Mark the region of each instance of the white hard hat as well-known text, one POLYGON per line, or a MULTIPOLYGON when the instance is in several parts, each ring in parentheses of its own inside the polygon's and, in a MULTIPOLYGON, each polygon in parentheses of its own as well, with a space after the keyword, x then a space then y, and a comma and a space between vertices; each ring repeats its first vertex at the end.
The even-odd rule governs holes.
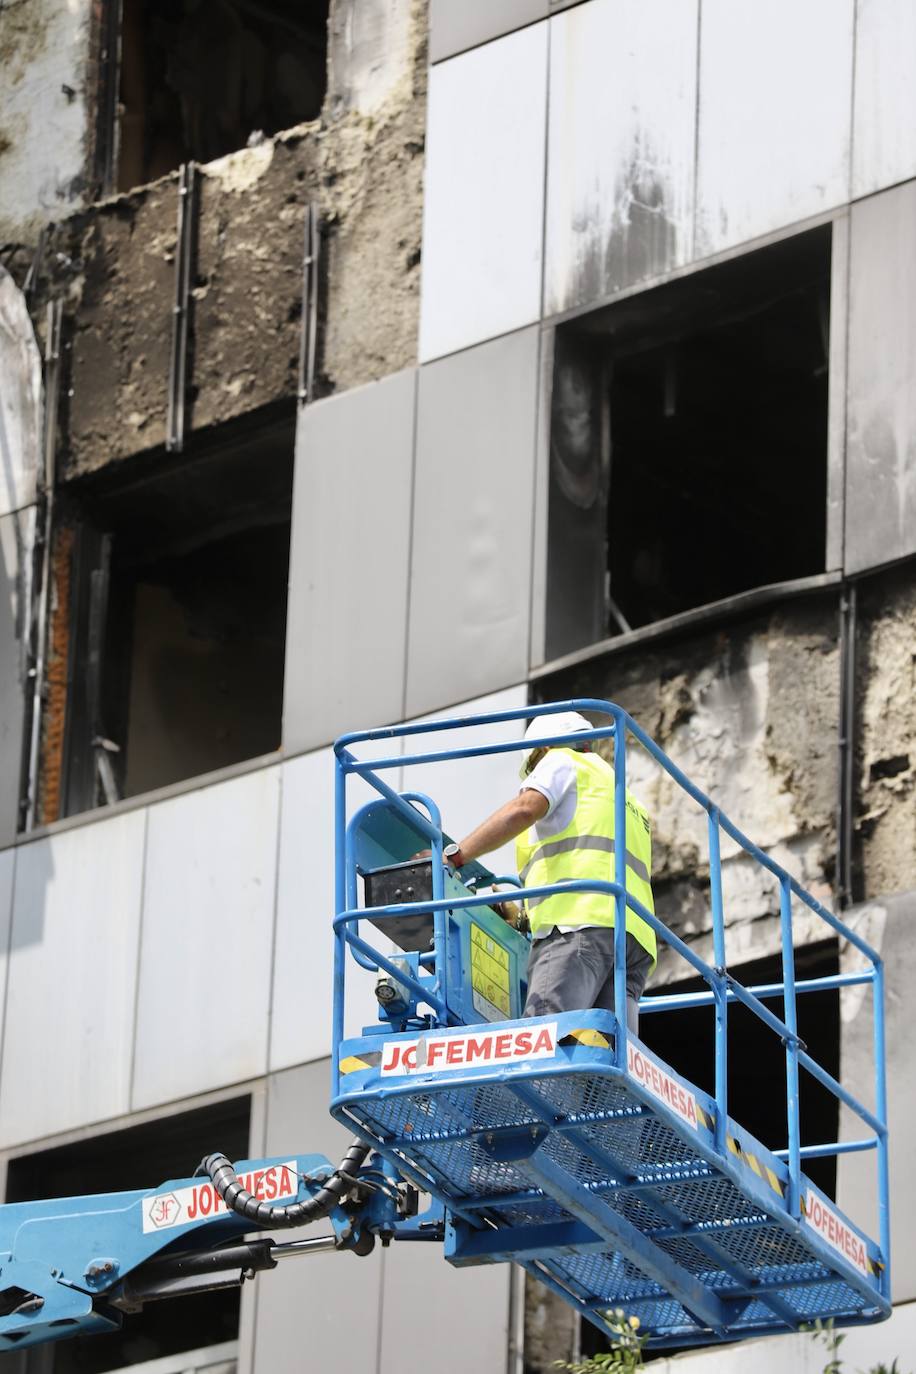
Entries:
MULTIPOLYGON (((523 737, 525 741, 541 739, 554 735, 572 734, 591 730, 595 727, 578 712, 573 711, 535 717, 528 726, 523 737)), ((538 746, 526 750, 523 754, 518 776, 523 779, 527 776, 529 761, 538 746)))

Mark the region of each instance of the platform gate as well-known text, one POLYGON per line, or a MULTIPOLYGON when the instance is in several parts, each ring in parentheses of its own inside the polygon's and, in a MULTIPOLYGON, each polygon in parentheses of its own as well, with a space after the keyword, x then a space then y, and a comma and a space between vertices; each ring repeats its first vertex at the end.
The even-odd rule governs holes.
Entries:
MULTIPOLYGON (((890 1314, 888 1175, 882 962, 875 951, 739 830, 618 705, 586 699, 346 735, 336 743, 336 895, 332 1113, 448 1209, 445 1256, 456 1265, 514 1260, 606 1332, 617 1308, 637 1319, 653 1346, 689 1346, 801 1328, 820 1317, 843 1325, 881 1320, 890 1314), (447 1001, 446 919, 449 912, 481 905, 479 895, 445 893, 442 821, 434 800, 419 793, 398 794, 384 779, 393 769, 521 751, 521 739, 360 759, 360 745, 461 729, 518 721, 543 716, 544 734, 534 745, 613 740, 616 835, 624 835, 628 746, 641 748, 706 813, 714 964, 710 964, 626 891, 624 844, 616 845, 614 882, 578 882, 527 889, 530 896, 573 890, 607 892, 616 904, 615 953, 616 1006, 625 1006, 625 910, 628 905, 707 982, 708 993, 644 997, 640 1012, 670 1015, 703 1003, 715 1006, 715 1095, 710 1097, 659 1060, 610 1013, 592 1010, 525 1022, 528 1028, 556 1022, 554 1052, 531 1063, 384 1075, 378 1046, 398 1040, 385 1026, 367 1028, 362 1037, 344 1040, 345 984, 350 962, 397 977, 428 1007, 427 1032, 406 1028, 418 1043, 457 1023, 447 1001), (419 951, 412 974, 369 941, 361 931, 356 850, 363 809, 347 824, 349 779, 367 782, 410 838, 432 849, 432 900, 392 903, 371 912, 376 927, 421 910, 433 913, 432 949, 419 951), (723 833, 776 880, 780 899, 782 983, 746 988, 727 971, 720 837, 723 833), (872 987, 876 1110, 872 1112, 810 1056, 797 1031, 796 1002, 801 994, 858 985, 872 987), (784 1045, 787 1137, 784 1148, 771 1153, 728 1116, 729 1005, 746 1006, 784 1045), (804 1175, 805 1159, 873 1151, 878 1235, 869 1236, 804 1175), (863 957, 862 971, 796 982, 792 906, 800 904, 863 957), (799 1122, 800 1071, 816 1079, 863 1123, 864 1133, 854 1140, 802 1143, 799 1122), (550 734, 550 715, 571 710, 588 712, 609 722, 574 737, 550 734)), ((481 797, 481 816, 500 799, 481 797)), ((410 857, 392 843, 392 860, 410 857)))

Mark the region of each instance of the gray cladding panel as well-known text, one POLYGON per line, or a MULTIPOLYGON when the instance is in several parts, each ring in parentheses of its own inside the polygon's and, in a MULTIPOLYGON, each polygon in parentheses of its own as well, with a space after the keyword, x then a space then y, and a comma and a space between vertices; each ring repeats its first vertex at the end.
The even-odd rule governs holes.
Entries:
POLYGON ((11 514, 0 516, 0 848, 13 843, 17 830, 19 794, 25 706, 21 620, 25 599, 22 595, 22 576, 30 563, 34 531, 35 507, 29 507, 11 514))
MULTIPOLYGON (((252 1374, 295 1374, 303 1370, 375 1373, 377 1369, 382 1268, 389 1255, 379 1247, 368 1257, 331 1253, 291 1259, 258 1281, 258 1299, 252 1374)), ((337 1164, 352 1138, 329 1117, 330 1068, 327 1060, 273 1075, 268 1080, 266 1155, 320 1152, 337 1164)), ((318 1222, 305 1233, 327 1234, 330 1228, 318 1222)), ((403 1344, 406 1334, 402 1329, 400 1339, 403 1344)))
POLYGON ((438 1374, 498 1373, 506 1368, 510 1266, 498 1264, 457 1269, 445 1262, 440 1244, 432 1243, 393 1245, 386 1255, 384 1300, 381 1316, 381 1354, 379 1374, 404 1374, 405 1333, 412 1349, 426 1354, 430 1369, 434 1366, 438 1374))
POLYGON ((916 552, 916 182, 911 182, 855 205, 851 211, 845 571, 854 573, 916 552))
POLYGON ((283 736, 286 753, 296 753, 327 743, 346 729, 375 727, 400 718, 403 704, 416 373, 411 370, 305 408, 299 419, 293 506, 283 736))
POLYGON ((417 458, 411 584, 406 715, 410 717, 517 683, 527 675, 539 331, 531 328, 431 364, 421 369, 418 408, 417 458))
MULTIPOLYGON (((916 1175, 913 1140, 916 1135, 916 1097, 913 1092, 913 1063, 916 1052, 916 1034, 912 1012, 912 990, 916 981, 916 946, 912 934, 916 917, 916 892, 909 892, 867 905, 845 916, 861 936, 882 954, 886 972, 887 1055, 892 1261, 892 1298, 897 1304, 916 1300, 916 1235, 912 1224, 916 1211, 916 1175)), ((855 986, 842 992, 840 1080, 866 1106, 874 1107, 874 1062, 871 997, 867 989, 855 986)), ((872 1151, 862 1154, 844 1154, 838 1159, 837 1200, 841 1209, 875 1235, 875 1157, 872 1151)), ((868 1134, 861 1121, 844 1110, 840 1139, 859 1139, 868 1134)), ((842 972, 859 971, 861 966, 855 951, 848 945, 842 957, 842 972)))
POLYGON ((491 0, 430 0, 429 27, 430 61, 434 63, 476 46, 547 16, 550 8, 548 0, 491 0))

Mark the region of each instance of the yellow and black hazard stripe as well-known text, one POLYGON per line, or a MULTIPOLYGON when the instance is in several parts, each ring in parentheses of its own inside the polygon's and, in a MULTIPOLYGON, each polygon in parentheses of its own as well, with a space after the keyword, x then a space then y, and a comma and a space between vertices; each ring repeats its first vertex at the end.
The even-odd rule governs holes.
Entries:
POLYGON ((775 1192, 781 1199, 785 1198, 786 1188, 779 1176, 767 1163, 760 1160, 749 1151, 743 1148, 736 1138, 727 1135, 727 1146, 730 1152, 745 1162, 751 1170, 775 1192))
POLYGON ((358 1056, 349 1056, 341 1060, 339 1064, 339 1072, 344 1075, 377 1067, 381 1061, 381 1052, 368 1052, 358 1056))
POLYGON ((558 1041, 561 1046, 566 1046, 576 1043, 589 1047, 610 1049, 611 1041, 603 1034, 591 1028, 572 1029, 558 1041))

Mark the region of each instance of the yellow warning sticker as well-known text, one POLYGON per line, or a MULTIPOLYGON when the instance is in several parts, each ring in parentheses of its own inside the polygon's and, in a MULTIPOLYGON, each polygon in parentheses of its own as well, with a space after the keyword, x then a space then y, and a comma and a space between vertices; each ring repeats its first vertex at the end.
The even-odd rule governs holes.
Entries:
POLYGON ((483 928, 472 922, 470 928, 471 970, 472 999, 475 1010, 488 1020, 506 1019, 511 1015, 509 959, 509 952, 488 934, 483 928))

